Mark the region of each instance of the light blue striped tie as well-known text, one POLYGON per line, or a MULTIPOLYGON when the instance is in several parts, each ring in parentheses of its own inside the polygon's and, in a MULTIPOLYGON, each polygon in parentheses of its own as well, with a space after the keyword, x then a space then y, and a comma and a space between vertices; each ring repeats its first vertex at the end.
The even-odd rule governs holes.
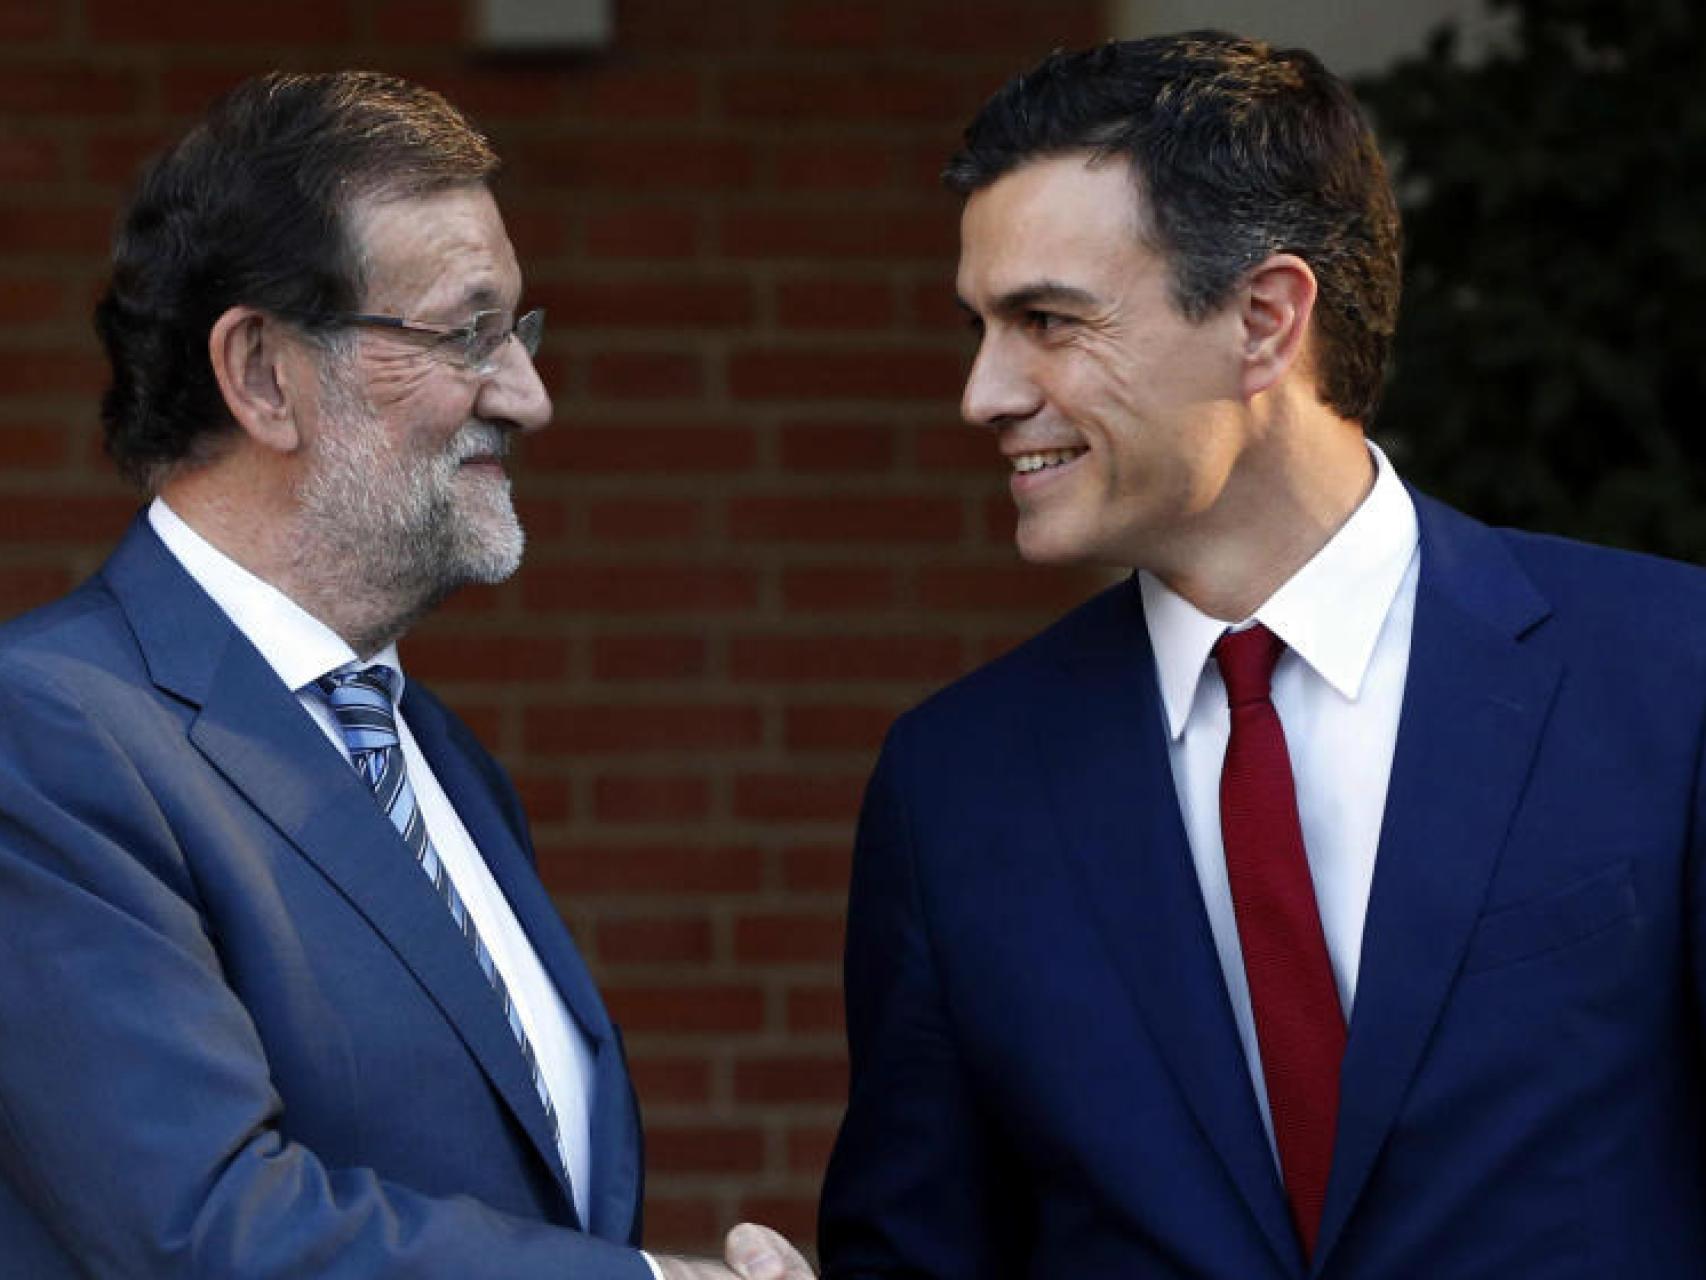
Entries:
POLYGON ((547 1118, 553 1145, 562 1161, 558 1118, 516 1006, 474 922, 432 844, 407 775, 396 726, 393 697, 397 673, 387 666, 377 664, 364 668, 340 668, 315 682, 325 695, 341 729, 356 770, 374 791, 376 799, 413 853, 457 925, 496 995, 522 1054, 547 1118))

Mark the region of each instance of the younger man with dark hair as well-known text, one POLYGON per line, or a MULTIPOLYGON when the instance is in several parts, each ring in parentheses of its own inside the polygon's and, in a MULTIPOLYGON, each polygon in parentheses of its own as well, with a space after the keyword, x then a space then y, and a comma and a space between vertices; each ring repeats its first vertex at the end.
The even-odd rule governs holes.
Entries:
POLYGON ((1696 1276, 1706 1269, 1706 1055, 1702 1054, 1706 856, 1706 577, 1685 566, 1488 528, 1406 489, 1365 434, 1379 397, 1398 299, 1398 218, 1376 146, 1347 91, 1311 55, 1211 32, 1057 54, 1002 89, 973 122, 947 179, 965 197, 958 293, 981 335, 961 408, 1010 462, 1021 554, 1034 561, 1118 564, 1134 575, 896 723, 869 788, 855 855, 846 972, 853 1091, 823 1197, 822 1259, 829 1277, 1438 1280, 1696 1276))

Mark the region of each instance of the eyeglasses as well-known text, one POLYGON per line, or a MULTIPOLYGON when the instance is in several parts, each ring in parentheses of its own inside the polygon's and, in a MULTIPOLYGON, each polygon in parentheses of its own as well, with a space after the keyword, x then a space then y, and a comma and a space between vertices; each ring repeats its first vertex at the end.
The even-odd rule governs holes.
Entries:
POLYGON ((534 309, 517 318, 508 310, 483 310, 475 313, 466 324, 458 326, 437 325, 394 316, 357 313, 338 313, 318 318, 333 323, 371 327, 433 336, 437 341, 433 345, 450 351, 462 365, 482 378, 496 372, 499 353, 507 339, 514 337, 531 358, 536 355, 541 341, 545 316, 544 309, 534 309))

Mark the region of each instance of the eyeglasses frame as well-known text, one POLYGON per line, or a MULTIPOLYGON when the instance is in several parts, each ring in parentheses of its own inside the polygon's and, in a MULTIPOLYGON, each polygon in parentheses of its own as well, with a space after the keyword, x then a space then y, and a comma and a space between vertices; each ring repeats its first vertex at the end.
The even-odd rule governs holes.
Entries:
POLYGON ((532 359, 536 354, 542 338, 545 313, 544 308, 535 308, 515 318, 483 359, 476 362, 469 351, 478 334, 478 326, 482 316, 491 315, 507 316, 514 314, 501 308, 476 311, 465 325, 439 325, 398 316, 369 313, 333 313, 303 318, 313 322, 360 326, 432 336, 445 346, 456 340, 462 344, 461 363, 481 378, 496 372, 498 354, 509 339, 514 338, 532 359))

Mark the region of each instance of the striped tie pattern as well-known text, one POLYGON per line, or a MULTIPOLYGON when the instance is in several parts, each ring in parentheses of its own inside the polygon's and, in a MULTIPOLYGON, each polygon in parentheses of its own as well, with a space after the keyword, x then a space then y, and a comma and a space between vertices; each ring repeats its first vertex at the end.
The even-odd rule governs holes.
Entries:
POLYGON ((554 1147, 564 1164, 558 1118, 518 1011, 489 951, 432 844, 406 772, 398 736, 393 701, 397 673, 385 665, 377 664, 363 668, 342 667, 315 682, 327 699, 342 732, 356 770, 371 787, 380 806, 401 835, 445 905, 497 997, 529 1071, 530 1077, 546 1114, 554 1147))

